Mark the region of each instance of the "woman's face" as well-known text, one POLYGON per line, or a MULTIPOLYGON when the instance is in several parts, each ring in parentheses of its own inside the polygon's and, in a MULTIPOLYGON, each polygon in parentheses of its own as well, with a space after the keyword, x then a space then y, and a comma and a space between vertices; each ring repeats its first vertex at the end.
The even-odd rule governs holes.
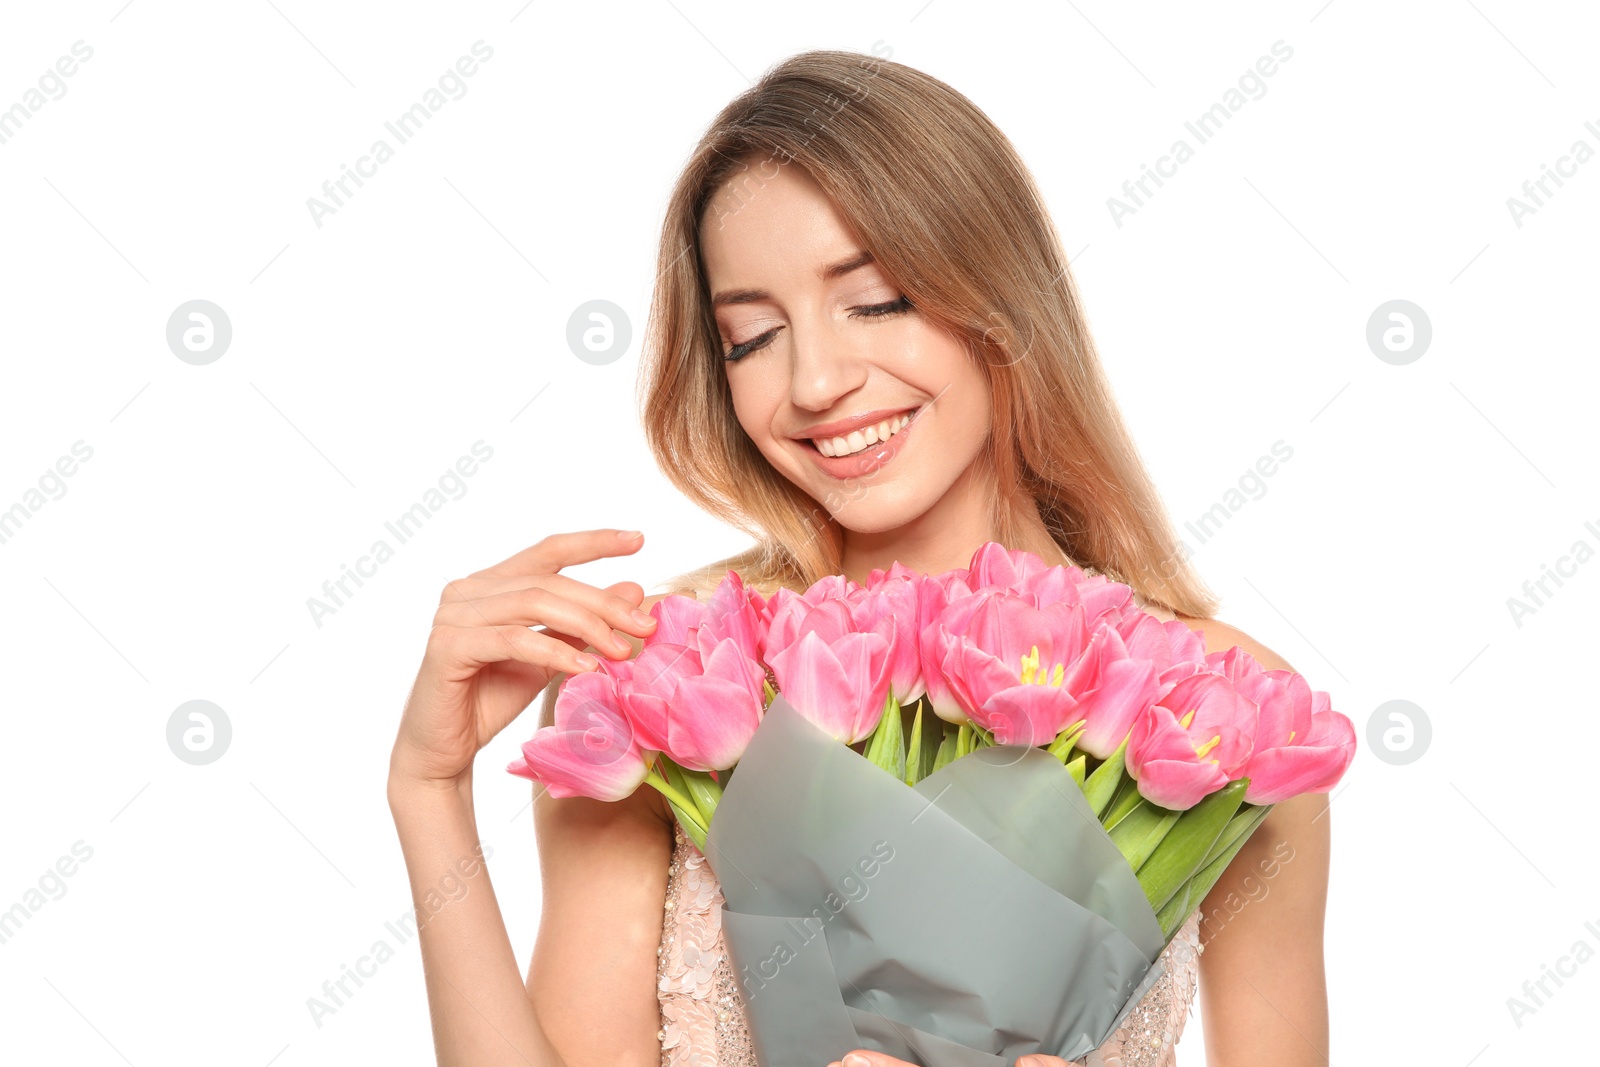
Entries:
POLYGON ((991 400, 986 379, 960 340, 910 308, 892 279, 873 261, 830 200, 802 167, 790 163, 769 180, 723 189, 705 212, 701 242, 724 358, 723 365, 740 425, 773 467, 815 499, 847 529, 865 534, 893 530, 952 506, 952 486, 971 487, 969 474, 990 430, 991 400))

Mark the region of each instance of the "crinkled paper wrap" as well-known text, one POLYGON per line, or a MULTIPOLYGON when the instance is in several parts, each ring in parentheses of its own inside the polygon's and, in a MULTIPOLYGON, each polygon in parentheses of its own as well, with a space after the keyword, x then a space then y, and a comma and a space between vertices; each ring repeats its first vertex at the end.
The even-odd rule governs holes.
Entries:
POLYGON ((925 1067, 999 1067, 1032 1052, 1077 1059, 1103 1044, 1159 977, 1165 938, 1136 878, 1063 765, 1043 749, 1012 745, 981 748, 909 787, 809 722, 780 694, 774 699, 725 788, 710 827, 704 852, 724 891, 723 932, 761 1067, 823 1067, 855 1048, 875 1049, 925 1067))

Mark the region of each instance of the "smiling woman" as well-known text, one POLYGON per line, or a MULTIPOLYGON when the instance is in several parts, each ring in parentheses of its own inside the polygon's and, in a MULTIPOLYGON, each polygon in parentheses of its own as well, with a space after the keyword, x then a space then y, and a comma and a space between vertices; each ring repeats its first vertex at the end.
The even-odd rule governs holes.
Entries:
POLYGON ((1042 197, 1009 141, 971 102, 943 82, 891 61, 845 52, 810 52, 782 62, 716 117, 673 189, 664 225, 641 380, 646 436, 662 469, 689 498, 754 538, 752 550, 674 579, 672 590, 708 592, 731 566, 758 586, 803 589, 821 575, 843 574, 857 580, 895 560, 927 572, 961 565, 987 537, 1059 562, 1095 567, 1175 612, 1204 618, 1216 604, 1187 563, 1121 417, 1084 320, 1074 281, 1042 197))
MULTIPOLYGON (((842 51, 812 51, 783 60, 714 117, 671 191, 661 233, 640 383, 646 439, 662 471, 693 503, 752 536, 751 549, 669 580, 668 592, 705 597, 732 570, 765 597, 840 576, 858 583, 895 564, 930 575, 962 567, 988 541, 1127 583, 1141 609, 1201 631, 1207 653, 1240 646, 1267 669, 1289 669, 1279 656, 1210 616, 1217 604, 1191 567, 1122 419, 1094 346, 1067 260, 1041 194, 1010 142, 973 103, 945 83, 903 64, 842 51)), ((620 800, 536 793, 533 806, 543 893, 541 922, 523 993, 507 973, 515 965, 492 891, 470 894, 420 938, 440 1062, 747 1067, 755 1060, 741 992, 721 933, 721 885, 658 791, 641 788, 620 800)), ((557 535, 446 587, 391 761, 390 797, 414 886, 475 837, 470 774, 474 755, 542 689, 545 728, 563 676, 634 657, 656 621, 640 585, 625 581, 600 590, 559 573, 564 567, 638 550, 640 533, 599 530, 557 535)), ((1199 981, 1212 1063, 1324 1064, 1328 1037, 1321 951, 1328 850, 1324 797, 1310 795, 1277 805, 1166 947, 1166 969, 1087 1064, 1170 1067, 1199 981), (1202 940, 1198 921, 1274 848, 1286 843, 1297 859, 1275 877, 1273 891, 1202 940)), ((1093 985, 1107 978, 1081 960, 1051 960, 1093 985)), ((873 1067, 902 1063, 872 1052, 873 1067)))

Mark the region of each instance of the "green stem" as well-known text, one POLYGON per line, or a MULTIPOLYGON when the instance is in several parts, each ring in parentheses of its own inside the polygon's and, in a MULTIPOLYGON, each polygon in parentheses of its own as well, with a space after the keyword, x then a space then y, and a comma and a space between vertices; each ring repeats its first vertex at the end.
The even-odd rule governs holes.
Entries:
POLYGON ((1126 752, 1128 741, 1125 737, 1119 747, 1090 774, 1084 785, 1085 796, 1097 817, 1103 817, 1117 792, 1119 785, 1123 784, 1126 752))
POLYGON ((679 809, 679 813, 695 824, 703 834, 708 828, 701 815, 697 806, 690 798, 667 782, 653 770, 648 770, 644 781, 658 790, 673 804, 679 809))

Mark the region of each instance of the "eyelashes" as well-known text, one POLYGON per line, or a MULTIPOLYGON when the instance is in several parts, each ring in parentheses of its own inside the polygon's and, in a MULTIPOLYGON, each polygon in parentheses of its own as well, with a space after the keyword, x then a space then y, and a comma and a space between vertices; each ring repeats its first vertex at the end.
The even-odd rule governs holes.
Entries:
MULTIPOLYGON (((888 303, 860 306, 851 310, 851 317, 873 318, 904 313, 915 308, 906 296, 902 296, 896 300, 888 303)), ((782 327, 775 327, 749 341, 732 347, 723 360, 731 364, 764 347, 772 341, 782 327)))

